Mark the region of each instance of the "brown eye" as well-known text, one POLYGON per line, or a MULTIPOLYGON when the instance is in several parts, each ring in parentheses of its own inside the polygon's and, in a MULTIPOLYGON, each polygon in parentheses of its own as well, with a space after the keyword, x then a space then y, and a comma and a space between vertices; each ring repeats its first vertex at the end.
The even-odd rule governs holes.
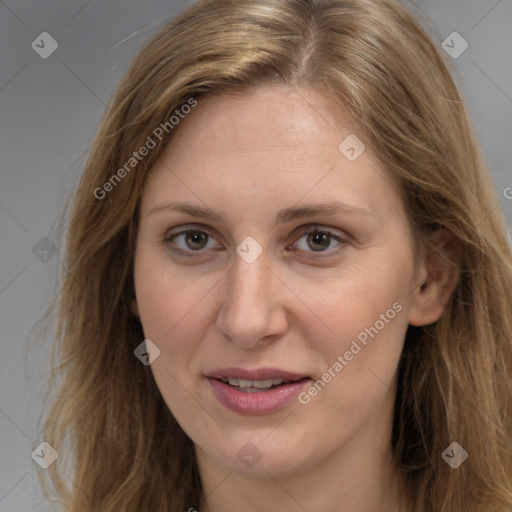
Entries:
POLYGON ((198 250, 205 247, 208 240, 209 235, 203 232, 197 231, 188 231, 185 235, 185 242, 190 249, 198 250))
POLYGON ((315 251, 321 251, 329 247, 331 240, 331 236, 324 232, 315 232, 307 235, 307 242, 311 248, 315 251))
POLYGON ((317 227, 302 229, 300 237, 291 247, 305 253, 314 258, 320 258, 324 257, 335 256, 341 252, 347 245, 348 241, 340 235, 331 232, 331 231, 317 227))
POLYGON ((183 229, 175 233, 170 232, 166 236, 163 241, 175 253, 188 256, 198 256, 210 249, 218 249, 222 247, 220 244, 216 243, 214 237, 208 233, 202 230, 191 228, 187 229, 183 229))

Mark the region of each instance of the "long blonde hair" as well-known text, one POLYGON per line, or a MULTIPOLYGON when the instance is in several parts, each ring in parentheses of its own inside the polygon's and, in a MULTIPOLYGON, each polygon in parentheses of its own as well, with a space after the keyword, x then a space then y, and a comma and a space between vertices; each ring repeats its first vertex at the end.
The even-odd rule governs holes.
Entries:
POLYGON ((418 248, 427 244, 429 232, 443 226, 458 243, 452 257, 462 275, 447 309, 439 321, 424 327, 409 327, 400 366, 392 445, 396 467, 405 473, 411 488, 416 512, 509 512, 512 508, 511 406, 512 376, 512 256, 497 195, 477 145, 467 113, 442 54, 409 10, 392 0, 209 0, 195 4, 162 26, 138 54, 106 110, 72 203, 57 308, 57 321, 41 437, 59 452, 59 460, 40 474, 44 490, 52 484, 66 512, 182 512, 198 505, 201 489, 192 443, 176 422, 162 399, 149 367, 142 365, 132 353, 144 338, 141 325, 129 308, 134 295, 133 262, 140 199, 148 172, 180 127, 165 124, 183 105, 217 93, 238 93, 264 83, 280 83, 295 89, 305 86, 316 88, 350 112, 386 167, 397 178, 418 248), (441 452, 455 440, 469 453, 469 459, 455 471, 442 459, 441 452), (163 122, 167 129, 146 156, 126 166, 135 151, 144 146, 163 122), (111 179, 124 166, 121 180, 111 179))

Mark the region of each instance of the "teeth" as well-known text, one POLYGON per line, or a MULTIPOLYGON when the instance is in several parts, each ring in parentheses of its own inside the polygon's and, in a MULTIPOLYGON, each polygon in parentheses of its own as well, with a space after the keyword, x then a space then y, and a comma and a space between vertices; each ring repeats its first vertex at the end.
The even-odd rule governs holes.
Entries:
MULTIPOLYGON (((273 379, 266 379, 268 380, 258 381, 252 381, 252 385, 252 387, 261 389, 266 388, 270 388, 273 384, 273 379)), ((247 381, 247 382, 251 382, 251 381, 247 381)))
POLYGON ((279 385, 290 382, 280 378, 261 380, 251 380, 230 378, 228 379, 221 379, 221 382, 228 383, 232 386, 238 387, 246 389, 250 388, 263 389, 267 389, 273 386, 279 385))

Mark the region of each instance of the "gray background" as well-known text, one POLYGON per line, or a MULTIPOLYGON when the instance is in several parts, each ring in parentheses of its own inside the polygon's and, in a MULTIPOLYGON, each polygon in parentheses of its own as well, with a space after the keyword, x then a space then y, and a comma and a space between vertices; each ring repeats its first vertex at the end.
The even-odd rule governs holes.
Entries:
MULTIPOLYGON (((78 0, 7 0, 0 2, 0 232, 2 250, 0 272, 1 357, 0 366, 0 511, 51 510, 47 505, 36 505, 39 496, 37 471, 44 471, 31 459, 31 453, 43 440, 36 436, 35 424, 41 409, 40 389, 47 371, 43 358, 50 340, 40 339, 24 368, 23 349, 31 328, 46 306, 54 290, 58 258, 52 253, 58 249, 53 228, 56 217, 76 183, 105 104, 136 51, 163 19, 179 11, 192 1, 78 0), (42 32, 48 32, 58 43, 57 51, 44 60, 30 45, 42 32)), ((461 56, 451 61, 457 82, 473 116, 475 127, 500 195, 501 206, 507 216, 508 226, 512 225, 512 141, 512 0, 430 0, 404 1, 419 15, 439 45, 454 30, 463 36, 470 46, 461 56)))

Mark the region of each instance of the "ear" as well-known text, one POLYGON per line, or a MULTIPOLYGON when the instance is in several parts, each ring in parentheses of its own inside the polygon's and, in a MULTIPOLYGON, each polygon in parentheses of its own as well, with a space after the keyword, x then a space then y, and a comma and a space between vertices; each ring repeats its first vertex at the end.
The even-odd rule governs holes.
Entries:
POLYGON ((137 300, 136 298, 133 298, 131 302, 131 310, 133 314, 139 318, 140 318, 140 315, 137 300))
POLYGON ((441 317, 460 278, 460 271, 449 257, 455 255, 456 251, 454 236, 444 228, 440 228, 431 235, 429 248, 423 262, 421 272, 424 277, 421 285, 413 291, 409 319, 409 323, 414 326, 421 326, 433 323, 441 317))

